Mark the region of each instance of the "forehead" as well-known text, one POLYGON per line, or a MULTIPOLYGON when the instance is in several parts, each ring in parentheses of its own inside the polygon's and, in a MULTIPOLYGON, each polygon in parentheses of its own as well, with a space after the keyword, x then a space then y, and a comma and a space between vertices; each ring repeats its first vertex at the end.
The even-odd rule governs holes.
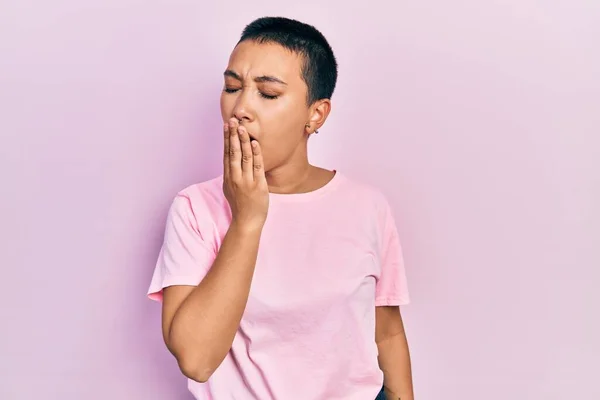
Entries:
POLYGON ((230 56, 228 68, 239 74, 245 79, 265 75, 271 75, 281 78, 289 84, 298 81, 302 81, 301 74, 302 57, 278 44, 274 43, 266 43, 262 44, 252 41, 244 41, 236 46, 230 56))

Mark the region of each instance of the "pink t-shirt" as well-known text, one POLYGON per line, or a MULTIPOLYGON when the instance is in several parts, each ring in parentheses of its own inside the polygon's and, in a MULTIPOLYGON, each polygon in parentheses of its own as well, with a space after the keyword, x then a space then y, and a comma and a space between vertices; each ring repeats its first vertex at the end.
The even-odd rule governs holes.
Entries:
MULTIPOLYGON (((246 309, 229 353, 206 384, 188 380, 188 388, 198 400, 337 400, 374 400, 382 386, 383 374, 378 365, 378 351, 375 341, 375 306, 408 304, 409 300, 401 249, 394 219, 388 202, 380 191, 346 177, 338 171, 328 184, 313 192, 298 194, 271 194, 268 215, 261 237, 256 266, 246 309)), ((230 223, 229 205, 222 192, 222 176, 188 187, 176 195, 169 212, 164 241, 148 292, 150 299, 162 301, 162 288, 172 285, 197 285, 211 267, 230 223)))

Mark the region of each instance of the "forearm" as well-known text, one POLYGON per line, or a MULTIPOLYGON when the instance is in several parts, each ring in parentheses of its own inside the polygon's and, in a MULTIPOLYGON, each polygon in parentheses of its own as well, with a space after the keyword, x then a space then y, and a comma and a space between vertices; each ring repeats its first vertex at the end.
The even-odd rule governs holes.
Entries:
POLYGON ((384 375, 384 389, 386 396, 386 400, 414 400, 410 354, 405 333, 401 332, 385 339, 378 343, 379 355, 379 363, 384 375))
POLYGON ((261 230, 247 230, 237 225, 232 224, 224 238, 218 254, 210 270, 201 282, 184 301, 175 313, 169 332, 169 343, 179 362, 183 360, 195 370, 201 381, 207 379, 222 361, 230 349, 246 306, 258 252, 261 230))

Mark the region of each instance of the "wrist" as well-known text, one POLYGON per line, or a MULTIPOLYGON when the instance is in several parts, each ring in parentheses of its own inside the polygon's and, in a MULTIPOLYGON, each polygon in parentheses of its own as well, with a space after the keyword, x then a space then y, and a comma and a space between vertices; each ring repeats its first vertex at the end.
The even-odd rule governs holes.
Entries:
POLYGON ((261 234, 264 223, 256 222, 246 222, 235 219, 234 218, 231 222, 229 229, 231 231, 235 234, 245 236, 253 236, 261 234))

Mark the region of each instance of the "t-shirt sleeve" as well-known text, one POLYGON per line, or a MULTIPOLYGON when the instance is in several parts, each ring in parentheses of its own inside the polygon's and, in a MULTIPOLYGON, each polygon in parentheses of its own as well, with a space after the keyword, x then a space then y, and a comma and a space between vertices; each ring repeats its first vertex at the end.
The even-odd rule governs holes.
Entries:
POLYGON ((376 286, 376 306, 396 306, 408 304, 410 301, 403 257, 402 250, 396 225, 391 209, 386 201, 383 218, 381 238, 380 255, 380 262, 381 270, 379 279, 376 286))
POLYGON ((147 294, 150 299, 162 302, 163 288, 175 285, 188 285, 195 286, 199 284, 210 268, 216 256, 216 251, 204 240, 199 228, 197 217, 187 196, 178 194, 173 201, 168 212, 164 235, 164 240, 158 256, 155 268, 147 294))

